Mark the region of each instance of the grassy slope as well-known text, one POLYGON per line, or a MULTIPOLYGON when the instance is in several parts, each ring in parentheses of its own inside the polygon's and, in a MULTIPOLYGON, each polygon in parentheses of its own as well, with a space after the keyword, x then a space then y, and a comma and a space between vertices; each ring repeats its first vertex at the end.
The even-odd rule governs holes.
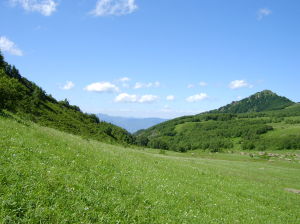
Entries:
POLYGON ((137 150, 104 144, 94 141, 85 140, 77 136, 67 134, 48 128, 0 117, 0 223, 158 223, 300 223, 300 210, 299 195, 284 191, 284 188, 291 188, 300 189, 300 167, 299 160, 289 162, 284 160, 271 162, 260 159, 253 159, 248 156, 236 154, 207 154, 194 152, 187 154, 168 152, 164 155, 154 150, 137 150))

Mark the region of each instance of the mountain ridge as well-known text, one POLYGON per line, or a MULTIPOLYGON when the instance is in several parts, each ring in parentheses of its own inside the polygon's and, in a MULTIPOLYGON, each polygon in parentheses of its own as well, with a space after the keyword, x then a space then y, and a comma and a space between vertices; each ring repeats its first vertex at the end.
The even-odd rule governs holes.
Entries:
POLYGON ((163 122, 167 121, 169 119, 157 118, 153 117, 145 118, 125 117, 119 116, 111 116, 106 114, 100 113, 96 115, 98 116, 100 120, 116 125, 125 129, 131 133, 134 133, 140 130, 148 128, 163 122))
POLYGON ((217 112, 226 113, 237 113, 258 112, 276 110, 283 109, 286 107, 293 105, 295 102, 292 101, 285 97, 280 96, 270 90, 263 90, 252 95, 239 101, 233 101, 232 103, 219 108, 219 109, 211 111, 213 113, 217 112))

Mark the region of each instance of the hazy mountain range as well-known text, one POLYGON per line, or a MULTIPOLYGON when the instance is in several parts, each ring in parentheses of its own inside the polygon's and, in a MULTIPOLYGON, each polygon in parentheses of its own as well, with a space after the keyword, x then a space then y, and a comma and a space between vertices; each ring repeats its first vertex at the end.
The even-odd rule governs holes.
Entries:
POLYGON ((157 118, 137 118, 125 117, 115 116, 111 116, 104 114, 99 114, 97 115, 101 121, 105 121, 123 128, 132 133, 142 129, 146 129, 153 126, 163 122, 167 121, 167 119, 157 118))

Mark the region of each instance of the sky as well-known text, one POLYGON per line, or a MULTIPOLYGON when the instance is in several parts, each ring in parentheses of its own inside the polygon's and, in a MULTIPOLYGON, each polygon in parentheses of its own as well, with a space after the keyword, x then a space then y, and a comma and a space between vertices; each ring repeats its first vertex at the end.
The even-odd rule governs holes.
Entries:
POLYGON ((300 82, 300 0, 295 0, 157 0, 0 0, 0 48, 7 62, 16 66, 24 77, 34 82, 58 100, 68 99, 71 104, 77 105, 86 113, 103 113, 116 116, 173 118, 179 116, 195 114, 216 108, 248 96, 262 90, 269 89, 296 102, 300 102, 299 88, 300 82))

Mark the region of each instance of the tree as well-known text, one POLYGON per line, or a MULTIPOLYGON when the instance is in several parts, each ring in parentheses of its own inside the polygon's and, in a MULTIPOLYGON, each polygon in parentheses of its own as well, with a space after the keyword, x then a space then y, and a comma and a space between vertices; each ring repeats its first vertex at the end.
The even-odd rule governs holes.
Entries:
POLYGON ((147 146, 149 142, 149 139, 145 136, 138 136, 136 139, 136 144, 140 145, 141 146, 147 146))
POLYGON ((5 74, 3 70, 0 70, 0 109, 16 110, 16 109, 26 94, 26 89, 15 79, 10 78, 4 75, 5 74))
POLYGON ((43 93, 40 88, 36 88, 38 87, 34 88, 34 90, 32 94, 32 103, 34 107, 35 107, 39 106, 40 102, 41 101, 43 97, 43 93))
POLYGON ((0 69, 3 68, 4 68, 5 62, 4 63, 4 58, 1 52, 1 49, 0 52, 0 69))

